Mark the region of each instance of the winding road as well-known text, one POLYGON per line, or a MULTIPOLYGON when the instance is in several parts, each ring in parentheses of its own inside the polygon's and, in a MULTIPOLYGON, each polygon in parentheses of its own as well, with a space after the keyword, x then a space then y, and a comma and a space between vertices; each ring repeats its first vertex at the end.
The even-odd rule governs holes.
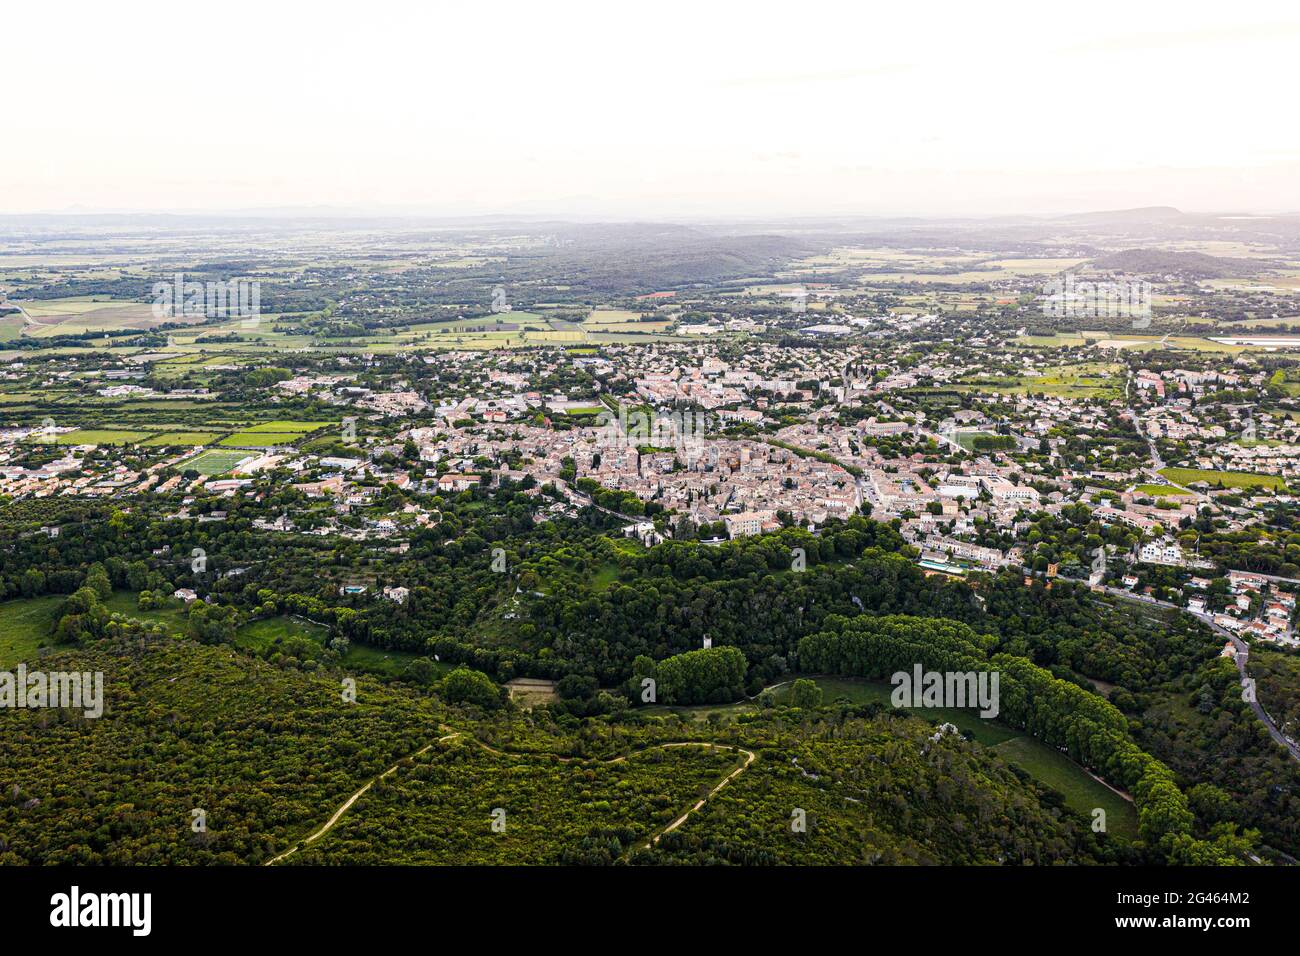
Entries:
MULTIPOLYGON (((1209 626, 1213 632, 1230 640, 1236 649, 1235 662, 1239 671, 1242 688, 1246 687, 1250 678, 1246 667, 1250 647, 1239 636, 1216 623, 1210 615, 1191 611, 1171 603, 1134 594, 1124 590, 1107 586, 1104 590, 1106 594, 1138 603, 1162 607, 1189 614, 1209 626)), ((1280 729, 1257 700, 1257 694, 1252 694, 1256 699, 1246 700, 1253 712, 1276 742, 1285 748, 1294 760, 1300 761, 1300 746, 1282 733, 1280 729)))

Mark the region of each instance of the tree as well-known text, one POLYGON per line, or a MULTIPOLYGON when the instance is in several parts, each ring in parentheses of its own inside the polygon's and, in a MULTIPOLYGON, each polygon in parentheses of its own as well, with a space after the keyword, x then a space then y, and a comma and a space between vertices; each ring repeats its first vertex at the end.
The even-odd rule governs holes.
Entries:
POLYGON ((65 643, 77 644, 86 639, 102 636, 109 617, 107 609, 101 604, 95 591, 88 587, 83 587, 70 596, 63 606, 61 617, 55 627, 54 636, 56 643, 65 643))
POLYGON ((403 679, 422 685, 432 684, 436 673, 432 661, 427 657, 418 657, 408 664, 403 674, 403 679))
POLYGON ((590 675, 571 674, 559 679, 557 686, 557 691, 560 697, 565 700, 578 699, 586 699, 594 696, 598 689, 598 681, 590 675))
POLYGON ((106 600, 112 596, 112 585, 107 572, 103 564, 96 562, 90 566, 83 585, 95 591, 101 601, 106 600))
POLYGON ((441 687, 442 696, 448 701, 454 703, 469 703, 490 709, 499 706, 501 702, 501 691, 493 681, 485 673, 462 666, 454 669, 444 678, 441 687))
POLYGON ((206 604, 201 601, 196 601, 190 606, 187 625, 187 635, 193 639, 205 644, 233 643, 235 637, 237 612, 233 607, 206 604))
POLYGON ((814 709, 821 706, 823 698, 823 691, 812 679, 802 678, 795 681, 791 689, 789 702, 791 706, 814 709))
POLYGON ((729 646, 691 651, 668 658, 658 664, 660 702, 685 705, 707 703, 721 703, 737 699, 742 695, 747 663, 744 653, 736 647, 729 646))

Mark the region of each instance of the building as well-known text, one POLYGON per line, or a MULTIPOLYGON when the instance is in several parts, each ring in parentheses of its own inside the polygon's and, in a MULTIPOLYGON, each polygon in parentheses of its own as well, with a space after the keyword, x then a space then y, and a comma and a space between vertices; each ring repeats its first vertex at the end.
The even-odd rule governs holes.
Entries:
POLYGON ((448 473, 438 477, 438 488, 439 492, 448 491, 461 492, 478 486, 481 480, 480 476, 452 473, 448 473))
POLYGON ((1180 566, 1184 563, 1181 548, 1176 542, 1169 539, 1164 539, 1157 541, 1147 542, 1142 545, 1139 552, 1139 558, 1140 562, 1176 566, 1180 566))
POLYGON ((762 533, 766 526, 776 524, 773 513, 769 511, 750 511, 724 516, 724 521, 729 536, 735 538, 756 535, 762 533))

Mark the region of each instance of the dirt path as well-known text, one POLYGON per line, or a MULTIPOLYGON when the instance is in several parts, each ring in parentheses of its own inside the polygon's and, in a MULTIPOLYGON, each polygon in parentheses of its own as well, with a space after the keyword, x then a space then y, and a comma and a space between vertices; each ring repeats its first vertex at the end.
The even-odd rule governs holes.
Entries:
MULTIPOLYGON (((323 826, 307 837, 298 845, 268 861, 265 865, 271 866, 291 856, 301 848, 319 839, 332 829, 347 810, 379 780, 388 776, 397 770, 401 765, 401 761, 368 782, 345 801, 326 822, 323 826)), ((410 759, 426 752, 434 745, 430 743, 403 760, 410 759)), ((439 738, 438 743, 460 736, 459 732, 439 738)))
MULTIPOLYGON (((735 752, 746 756, 745 762, 731 771, 706 795, 655 835, 643 847, 648 849, 657 844, 662 836, 684 824, 691 814, 698 811, 733 779, 750 766, 756 757, 754 752, 737 746, 700 741, 677 741, 651 745, 631 753, 638 753, 676 747, 697 747, 735 752)), ((319 829, 289 850, 263 864, 270 867, 291 856, 303 847, 318 840, 331 830, 356 801, 378 781, 388 776, 400 768, 405 760, 419 756, 431 749, 434 744, 430 743, 371 780, 348 798, 319 829)), ((538 752, 526 753, 513 753, 493 748, 474 737, 440 724, 440 730, 452 731, 434 742, 439 743, 463 736, 489 753, 504 757, 555 757, 563 763, 591 758, 566 757, 538 752)), ((624 762, 632 754, 623 754, 596 762, 608 764, 624 762)))
POLYGON ((702 809, 709 799, 715 795, 751 765, 756 755, 751 751, 739 747, 706 743, 688 743, 669 743, 660 746, 666 747, 681 746, 699 746, 736 751, 746 755, 745 763, 736 768, 719 782, 708 794, 657 834, 643 848, 649 849, 656 845, 663 836, 684 824, 691 814, 702 809))

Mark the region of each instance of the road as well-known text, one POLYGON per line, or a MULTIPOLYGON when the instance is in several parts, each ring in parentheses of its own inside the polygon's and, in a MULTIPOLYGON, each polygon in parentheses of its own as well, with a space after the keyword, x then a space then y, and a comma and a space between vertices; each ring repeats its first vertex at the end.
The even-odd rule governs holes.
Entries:
POLYGON ((571 502, 586 507, 590 507, 633 524, 648 520, 645 516, 637 517, 626 515, 601 506, 590 497, 570 487, 564 483, 562 489, 571 502))
MULTIPOLYGON (((1300 762, 1300 746, 1284 735, 1259 702, 1257 694, 1252 694, 1247 702, 1258 719, 1263 723, 1273 739, 1288 750, 1293 758, 1300 762)), ((1238 668, 1243 688, 1247 686, 1247 682, 1251 680, 1247 670, 1247 663, 1249 652, 1249 646, 1237 636, 1209 620, 1206 616, 1196 614, 1195 616, 1209 624, 1212 628, 1228 637, 1236 649, 1235 661, 1238 668)))
POLYGON ((1141 426, 1136 412, 1128 401, 1129 380, 1126 379, 1125 390, 1126 411, 1132 418, 1135 427, 1146 443, 1151 461, 1151 466, 1145 469, 1146 474, 1159 484, 1169 484, 1195 497, 1199 503, 1232 514, 1248 514, 1251 510, 1238 506, 1230 506, 1215 500, 1206 493, 1180 485, 1159 472, 1167 466, 1159 454, 1154 440, 1141 426))
MULTIPOLYGON (((1244 689, 1250 679, 1247 669, 1249 645, 1234 633, 1214 622, 1211 615, 1189 611, 1174 604, 1111 587, 1102 588, 1106 594, 1139 603, 1158 606, 1186 613, 1205 623, 1216 633, 1230 640, 1236 650, 1235 660, 1241 679, 1241 685, 1244 689)), ((1254 713, 1277 743, 1284 747, 1295 760, 1300 761, 1300 745, 1284 735, 1259 702, 1255 699, 1246 701, 1254 713)))
POLYGON ((1164 468, 1165 464, 1158 451, 1154 441, 1143 427, 1137 413, 1130 403, 1130 389, 1131 379, 1126 376, 1125 383, 1125 398, 1126 406, 1125 410, 1131 418, 1134 426, 1147 444, 1152 465, 1148 472, 1161 481, 1167 481, 1159 473, 1160 469, 1164 468))

